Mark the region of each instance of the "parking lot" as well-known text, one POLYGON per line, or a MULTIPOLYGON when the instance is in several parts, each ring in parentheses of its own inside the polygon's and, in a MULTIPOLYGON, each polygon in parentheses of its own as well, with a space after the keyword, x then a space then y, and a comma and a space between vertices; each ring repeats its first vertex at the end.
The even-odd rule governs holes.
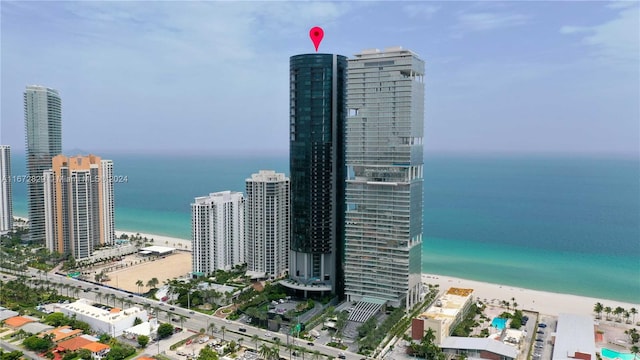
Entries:
POLYGON ((541 315, 539 319, 539 322, 536 328, 531 330, 532 334, 533 347, 532 358, 534 360, 551 360, 553 349, 551 335, 555 330, 557 322, 557 318, 549 316, 541 315))

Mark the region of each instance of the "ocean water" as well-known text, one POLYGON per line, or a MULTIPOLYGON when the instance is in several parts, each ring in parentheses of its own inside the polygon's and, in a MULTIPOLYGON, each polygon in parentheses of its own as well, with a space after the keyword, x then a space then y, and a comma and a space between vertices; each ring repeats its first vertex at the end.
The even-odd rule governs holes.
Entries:
MULTIPOLYGON (((535 289, 640 303, 640 160, 632 157, 477 156, 427 155, 425 159, 423 271, 433 273, 535 289)), ((244 191, 244 180, 259 169, 269 169, 288 174, 288 158, 284 156, 249 157, 140 155, 113 154, 102 156, 114 160, 114 174, 127 179, 115 185, 116 227, 120 229, 190 238, 190 205, 194 197, 222 190, 244 191)), ((14 212, 18 215, 27 216, 26 187, 22 184, 14 184, 14 212)), ((12 162, 14 175, 24 174, 24 156, 16 155, 12 162)))

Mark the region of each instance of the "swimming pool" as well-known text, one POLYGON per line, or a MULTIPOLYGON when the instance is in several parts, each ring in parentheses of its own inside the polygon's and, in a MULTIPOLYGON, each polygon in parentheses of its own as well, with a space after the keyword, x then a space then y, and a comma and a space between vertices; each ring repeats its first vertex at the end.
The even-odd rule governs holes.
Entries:
POLYGON ((613 359, 630 360, 634 360, 634 354, 626 353, 620 353, 616 351, 605 348, 602 348, 601 353, 602 356, 608 358, 613 359))
POLYGON ((493 327, 494 327, 499 330, 503 330, 506 326, 507 319, 506 318, 494 317, 491 323, 492 328, 493 327))

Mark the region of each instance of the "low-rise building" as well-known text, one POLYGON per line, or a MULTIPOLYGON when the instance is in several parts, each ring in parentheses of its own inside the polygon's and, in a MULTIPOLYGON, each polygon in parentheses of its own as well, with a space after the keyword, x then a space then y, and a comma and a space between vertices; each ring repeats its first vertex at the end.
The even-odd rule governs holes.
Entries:
POLYGON ((441 342, 440 346, 445 354, 452 356, 464 355, 469 359, 474 358, 496 360, 515 360, 518 355, 518 349, 512 346, 506 344, 500 341, 489 338, 457 337, 448 337, 441 342))
POLYGON ((38 320, 33 318, 22 316, 16 316, 5 319, 4 320, 4 324, 8 327, 12 329, 16 329, 19 328, 28 323, 37 321, 38 320))
POLYGON ((18 316, 19 314, 18 312, 2 307, 0 307, 0 321, 2 321, 12 317, 18 316))
POLYGON ((62 341, 57 344, 57 347, 66 351, 75 351, 79 349, 88 344, 98 341, 98 339, 92 336, 88 335, 82 335, 66 340, 62 341))
POLYGON ((69 326, 64 326, 56 328, 47 331, 42 334, 45 335, 53 335, 52 340, 55 343, 59 343, 59 342, 73 338, 82 334, 82 330, 78 329, 73 329, 69 326))
POLYGON ((82 346, 82 349, 86 349, 90 351, 91 353, 92 359, 97 360, 103 358, 110 350, 110 346, 99 342, 93 342, 82 346))
POLYGON ((595 325, 594 321, 590 316, 571 314, 559 314, 558 319, 552 358, 554 360, 562 360, 575 359, 588 360, 595 359, 595 325))
POLYGON ((122 335, 123 331, 133 326, 135 319, 138 318, 143 321, 148 319, 147 311, 137 307, 133 307, 123 310, 115 308, 109 310, 93 306, 89 300, 85 299, 80 299, 75 302, 68 304, 61 304, 58 309, 66 315, 70 317, 75 315, 76 319, 88 323, 96 333, 105 333, 115 337, 122 335))
POLYGON ((429 329, 433 330, 435 337, 435 343, 440 344, 444 339, 448 337, 458 324, 464 319, 472 304, 472 297, 473 289, 454 288, 450 288, 440 297, 436 300, 434 304, 416 318, 412 320, 412 338, 419 341, 429 329))

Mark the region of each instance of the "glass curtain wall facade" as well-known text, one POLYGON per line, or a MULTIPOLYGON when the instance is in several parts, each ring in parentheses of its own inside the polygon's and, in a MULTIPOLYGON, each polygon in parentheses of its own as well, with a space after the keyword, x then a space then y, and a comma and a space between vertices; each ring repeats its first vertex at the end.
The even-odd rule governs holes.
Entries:
POLYGON ((57 90, 52 89, 41 86, 32 85, 26 87, 24 94, 24 106, 28 185, 29 241, 45 243, 45 214, 43 173, 51 168, 52 158, 57 155, 62 153, 61 137, 61 99, 57 90))
POLYGON ((347 168, 345 229, 346 247, 345 271, 346 295, 348 301, 359 301, 366 297, 380 299, 395 307, 403 306, 410 307, 420 300, 421 289, 421 255, 422 233, 423 180, 424 62, 410 51, 399 48, 383 50, 362 51, 349 61, 346 148, 346 164, 347 168))
POLYGON ((347 60, 345 56, 330 54, 306 54, 290 57, 290 162, 291 196, 291 247, 289 273, 291 282, 283 282, 283 285, 304 291, 305 296, 310 291, 343 295, 344 213, 344 188, 345 184, 344 137, 346 110, 346 88, 347 60))
POLYGON ((10 146, 6 145, 0 145, 0 234, 6 233, 12 230, 13 224, 12 201, 12 189, 11 166, 11 157, 10 146))

